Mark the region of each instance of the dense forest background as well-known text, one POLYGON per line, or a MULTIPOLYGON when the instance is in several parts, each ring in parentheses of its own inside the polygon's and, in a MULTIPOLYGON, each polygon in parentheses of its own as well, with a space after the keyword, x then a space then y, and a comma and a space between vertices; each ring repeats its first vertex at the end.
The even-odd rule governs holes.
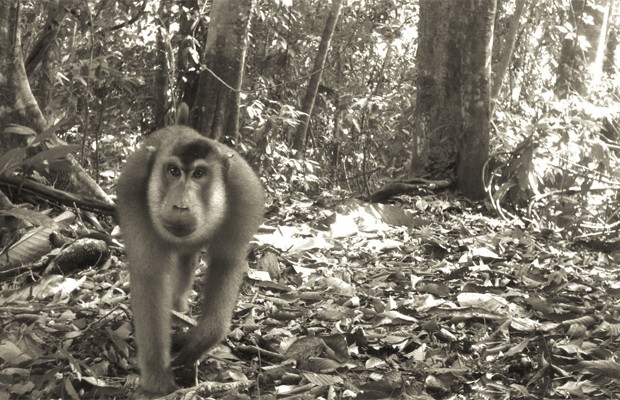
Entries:
MULTIPOLYGON (((480 75, 461 53, 489 59, 487 120, 491 122, 480 157, 494 156, 486 168, 487 178, 497 177, 486 188, 496 192, 496 200, 515 202, 540 195, 543 190, 590 186, 615 170, 613 147, 617 107, 616 18, 610 2, 546 2, 525 5, 523 1, 480 2, 476 13, 490 12, 493 20, 488 54, 457 48, 465 37, 477 35, 463 25, 455 31, 451 26, 450 7, 395 1, 336 3, 334 7, 313 1, 290 2, 261 2, 252 9, 250 33, 239 95, 239 133, 241 145, 250 145, 257 166, 274 185, 285 183, 287 188, 320 191, 324 188, 340 188, 366 196, 392 179, 454 176, 460 144, 453 144, 467 128, 464 120, 446 137, 440 131, 445 118, 456 118, 453 108, 467 104, 442 98, 441 91, 457 91, 467 78, 433 77, 433 68, 443 74, 480 75), (320 78, 307 132, 300 143, 299 126, 305 124, 303 109, 309 79, 319 74, 320 78), (328 18, 336 10, 336 22, 324 63, 317 69, 316 60, 328 18), (445 66, 461 59, 462 68, 453 71, 441 65, 441 57, 445 66)), ((205 65, 205 49, 211 6, 190 0, 168 4, 153 2, 23 2, 20 15, 21 41, 27 78, 46 122, 65 142, 79 144, 78 160, 103 187, 113 187, 122 160, 133 150, 139 136, 174 120, 174 110, 182 100, 193 106, 199 87, 199 76, 205 65)), ((477 169, 467 174, 483 175, 477 169)), ((460 93, 464 100, 473 94, 460 93)))
MULTIPOLYGON (((411 178, 446 179, 473 199, 489 195, 494 207, 529 216, 540 211, 538 200, 551 205, 540 218, 568 226, 592 213, 581 208, 601 200, 602 186, 615 186, 618 95, 616 12, 609 1, 536 2, 510 1, 472 3, 476 14, 488 16, 490 38, 453 19, 468 15, 463 9, 413 2, 390 1, 335 3, 329 7, 322 2, 260 2, 252 8, 238 101, 238 126, 227 134, 237 141, 269 183, 268 188, 318 193, 326 189, 342 189, 367 197, 390 181, 399 180, 401 190, 410 190, 411 178), (554 191, 577 190, 582 194, 568 203, 549 194, 554 191), (318 76, 309 120, 307 116, 308 82, 318 76), (465 153, 480 161, 461 171, 465 153), (462 41, 473 37, 485 47, 482 52, 462 41), (324 44, 330 15, 334 24, 325 48, 324 44), (480 142, 466 131, 482 131, 480 142), (481 102, 483 107, 466 110, 471 104, 481 102), (485 189, 468 193, 470 185, 485 189), (471 82, 472 91, 460 90, 471 82), (484 94, 476 99, 478 87, 484 94)), ((50 129, 66 142, 78 145, 78 161, 104 188, 113 188, 122 161, 135 148, 140 136, 174 120, 174 109, 182 101, 195 106, 197 93, 207 99, 200 86, 200 75, 211 61, 204 59, 212 4, 188 0, 173 3, 104 1, 92 2, 22 2, 20 11, 21 45, 28 82, 43 116, 43 123, 21 123, 37 130, 50 129)), ((24 122, 14 114, 2 117, 6 124, 24 122)), ((597 217, 607 220, 616 212, 612 206, 597 217)))
POLYGON ((618 250, 617 231, 620 221, 620 98, 619 9, 613 0, 528 1, 524 0, 411 1, 401 0, 268 0, 250 1, 0 0, 0 275, 3 279, 0 398, 62 396, 124 397, 127 389, 117 380, 136 369, 129 364, 131 326, 125 313, 127 279, 114 255, 120 248, 113 216, 114 187, 124 160, 138 147, 142 136, 176 120, 176 108, 185 101, 199 127, 215 92, 225 98, 227 128, 215 135, 241 152, 259 174, 269 197, 267 220, 274 230, 258 238, 260 253, 250 264, 268 272, 267 277, 249 274, 255 284, 246 290, 234 331, 237 353, 218 356, 236 366, 222 378, 222 363, 206 375, 218 381, 250 379, 220 390, 232 396, 299 396, 310 398, 439 398, 451 395, 581 397, 618 394, 618 308, 613 302, 620 286, 614 268, 618 250), (79 276, 72 280, 54 270, 59 265, 76 265, 57 254, 71 242, 55 233, 70 230, 70 239, 98 240, 83 243, 79 276), (214 39, 215 33, 235 38, 233 57, 214 39), (290 359, 302 364, 303 374, 287 369, 290 359), (247 339, 259 325, 267 339, 247 339), (77 288, 82 291, 78 299, 66 297, 77 288), (41 305, 26 304, 35 296, 41 305), (52 296, 54 306, 42 305, 52 296), (370 229, 379 220, 387 225, 370 229))

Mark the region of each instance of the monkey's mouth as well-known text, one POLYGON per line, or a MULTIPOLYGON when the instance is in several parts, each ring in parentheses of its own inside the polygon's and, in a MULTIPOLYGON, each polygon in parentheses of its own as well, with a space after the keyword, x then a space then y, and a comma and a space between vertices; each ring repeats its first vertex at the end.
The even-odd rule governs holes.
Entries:
POLYGON ((195 231, 196 227, 194 224, 189 224, 169 223, 164 223, 164 228, 173 235, 178 237, 182 237, 187 236, 195 231))

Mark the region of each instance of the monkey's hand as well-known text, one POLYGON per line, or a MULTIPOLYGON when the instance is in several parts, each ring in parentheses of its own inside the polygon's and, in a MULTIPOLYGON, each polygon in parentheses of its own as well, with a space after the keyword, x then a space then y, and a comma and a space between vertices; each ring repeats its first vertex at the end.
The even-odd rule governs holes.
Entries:
MULTIPOLYGON (((172 361, 172 366, 176 367, 184 365, 189 365, 201 358, 203 354, 219 343, 225 336, 228 324, 212 324, 206 325, 204 319, 195 327, 190 330, 186 336, 180 339, 181 347, 179 352, 172 361)), ((175 345, 180 342, 175 339, 175 345)))

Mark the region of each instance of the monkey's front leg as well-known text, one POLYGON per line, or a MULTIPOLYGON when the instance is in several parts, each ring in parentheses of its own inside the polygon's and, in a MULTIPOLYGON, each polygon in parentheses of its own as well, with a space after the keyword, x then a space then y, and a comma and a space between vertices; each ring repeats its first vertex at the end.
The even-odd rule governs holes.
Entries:
POLYGON ((245 258, 228 257, 215 257, 211 256, 208 261, 203 292, 202 315, 197 326, 191 329, 184 341, 182 348, 172 362, 174 366, 187 365, 199 359, 202 355, 220 342, 227 335, 233 311, 237 301, 239 289, 245 275, 246 263, 245 258))
POLYGON ((196 269, 199 263, 200 252, 196 253, 178 254, 177 265, 177 269, 171 272, 170 286, 172 289, 172 309, 179 312, 184 312, 188 311, 188 296, 192 286, 196 269))
POLYGON ((150 259, 158 264, 148 264, 149 258, 130 263, 131 302, 134 316, 135 336, 138 349, 138 363, 140 371, 140 385, 143 392, 158 395, 172 393, 177 387, 170 366, 170 324, 171 292, 165 264, 162 266, 163 257, 156 261, 152 258, 150 259))

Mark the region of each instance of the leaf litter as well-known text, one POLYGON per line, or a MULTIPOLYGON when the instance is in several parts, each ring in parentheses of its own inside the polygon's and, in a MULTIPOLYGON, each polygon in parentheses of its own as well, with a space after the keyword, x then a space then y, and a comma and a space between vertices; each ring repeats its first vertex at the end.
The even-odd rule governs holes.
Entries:
MULTIPOLYGON (((620 393, 618 296, 620 287, 614 254, 581 248, 557 235, 486 216, 484 210, 452 197, 431 196, 411 198, 408 206, 366 204, 358 201, 341 202, 329 211, 309 201, 291 201, 269 220, 256 238, 256 244, 228 338, 200 363, 192 379, 198 382, 247 382, 242 386, 227 386, 219 392, 192 391, 194 398, 401 399, 460 398, 612 398, 620 393)), ((29 286, 17 281, 4 282, 0 308, 3 329, 0 340, 0 398, 127 398, 137 385, 131 311, 128 306, 128 275, 115 255, 104 266, 34 280, 29 286)), ((193 324, 193 318, 175 314, 176 329, 193 324)))

